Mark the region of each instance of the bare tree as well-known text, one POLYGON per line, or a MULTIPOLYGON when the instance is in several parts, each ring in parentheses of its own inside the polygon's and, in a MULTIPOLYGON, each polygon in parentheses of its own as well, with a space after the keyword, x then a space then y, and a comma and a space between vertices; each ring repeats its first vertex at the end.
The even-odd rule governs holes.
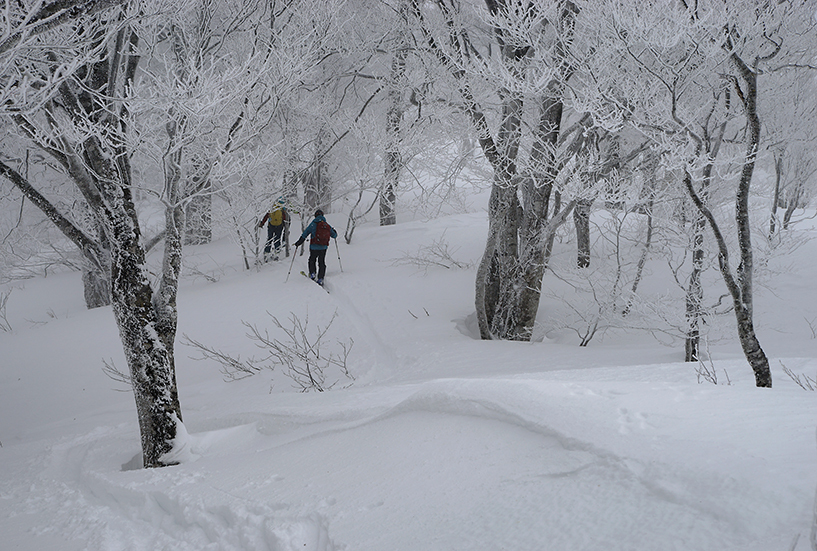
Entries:
POLYGON ((408 26, 408 0, 400 0, 396 8, 397 28, 393 31, 391 68, 387 85, 388 105, 386 113, 386 143, 384 151, 384 179, 383 188, 380 194, 380 226, 394 225, 396 221, 395 203, 396 199, 396 190, 399 184, 403 160, 401 156, 400 145, 400 136, 404 111, 403 99, 406 62, 410 46, 408 26))
MULTIPOLYGON (((809 59, 808 38, 814 34, 814 22, 806 7, 787 4, 690 4, 659 1, 646 8, 615 1, 593 6, 595 13, 593 23, 600 31, 593 54, 594 88, 604 95, 610 82, 625 85, 630 106, 621 106, 633 114, 633 123, 645 134, 671 151, 669 156, 686 175, 682 182, 690 198, 715 238, 721 274, 732 300, 740 342, 759 386, 772 386, 769 366, 754 330, 752 301, 753 257, 749 211, 750 191, 760 144, 761 126, 758 110, 758 79, 772 63, 797 65, 809 59), (730 263, 730 248, 724 228, 707 199, 715 172, 714 167, 731 123, 729 161, 738 165, 733 194, 735 234, 738 262, 734 269, 730 263)), ((719 185, 729 180, 729 172, 720 172, 719 185)), ((694 281, 689 296, 695 296, 694 281)))
MULTIPOLYGON (((165 465, 182 419, 175 379, 174 347, 177 324, 176 300, 181 266, 185 207, 198 176, 197 149, 208 142, 190 137, 216 134, 231 136, 218 114, 236 112, 232 105, 246 98, 255 78, 270 70, 270 59, 278 69, 296 70, 299 65, 286 60, 303 56, 304 51, 291 51, 292 43, 275 43, 280 55, 264 56, 235 44, 211 50, 191 47, 194 37, 186 23, 207 17, 198 2, 174 4, 171 16, 161 12, 162 2, 100 12, 18 43, 0 61, 15 69, 10 74, 31 76, 6 80, 4 114, 15 122, 22 133, 62 167, 86 202, 110 249, 102 252, 97 243, 50 204, 32 183, 19 176, 6 161, 0 168, 0 173, 33 202, 110 277, 112 303, 132 381, 140 427, 144 466, 153 467, 165 465), (165 210, 164 251, 161 274, 154 288, 146 264, 147 241, 143 236, 134 195, 136 191, 159 198, 165 210), (163 176, 160 182, 135 181, 131 164, 136 152, 157 163, 163 176), (171 77, 166 80, 152 77, 166 68, 171 77), (160 153, 151 157, 151 145, 160 144, 160 153), (30 85, 32 95, 17 90, 30 85), (139 64, 145 55, 152 63, 139 64), (190 63, 199 55, 202 63, 190 63), (138 86, 135 76, 142 71, 138 86)), ((317 22, 309 10, 298 12, 307 29, 317 22)), ((201 27, 215 43, 226 35, 213 34, 212 20, 201 27)), ((251 29, 252 8, 241 22, 251 29)), ((284 72, 279 82, 286 82, 293 74, 284 72)), ((285 9, 296 9, 292 2, 285 9)))
POLYGON ((817 108, 811 99, 815 93, 814 80, 814 70, 784 68, 771 74, 759 94, 759 109, 763 118, 765 132, 763 139, 766 149, 770 152, 775 176, 770 207, 769 234, 770 239, 779 238, 780 232, 788 228, 795 210, 805 208, 814 194, 814 176, 817 172, 817 160, 814 155, 814 138, 810 130, 817 122, 817 108), (775 92, 783 87, 789 92, 788 109, 780 109, 774 99, 780 96, 775 92), (779 209, 783 209, 782 217, 779 209))
POLYGON ((564 107, 564 85, 572 71, 567 52, 572 44, 576 6, 568 1, 549 4, 530 4, 513 1, 486 1, 483 21, 466 25, 465 13, 457 3, 438 0, 433 11, 413 3, 413 14, 419 21, 429 48, 448 72, 458 94, 457 102, 474 127, 480 147, 493 172, 493 183, 489 206, 489 233, 484 254, 477 271, 476 310, 482 338, 530 340, 537 313, 550 236, 572 211, 576 198, 559 210, 560 196, 556 187, 561 165, 558 159, 564 107), (492 87, 499 104, 492 114, 478 98, 484 97, 485 87, 492 87), (479 33, 486 24, 492 30, 487 36, 479 33), (490 127, 493 113, 498 119, 495 130, 490 127), (526 143, 528 153, 526 157, 519 156, 526 143), (534 108, 525 110, 529 102, 534 108))
MULTIPOLYGON (((180 264, 171 260, 165 263, 165 270, 158 289, 154 291, 145 271, 145 250, 132 193, 132 173, 126 148, 126 93, 133 82, 138 63, 134 48, 139 41, 134 29, 125 23, 131 14, 118 10, 102 13, 71 26, 55 29, 53 36, 43 35, 29 47, 30 56, 44 61, 36 68, 43 81, 59 82, 49 99, 40 106, 20 105, 20 114, 11 115, 36 145, 62 165, 87 203, 94 218, 103 230, 110 251, 101 251, 97 244, 44 202, 38 205, 66 235, 73 235, 75 242, 111 276, 111 298, 133 384, 141 435, 144 466, 149 467, 164 465, 163 458, 172 448, 181 413, 176 386, 173 353, 176 323, 176 285, 180 264), (96 54, 68 77, 57 79, 50 71, 60 64, 45 61, 65 54, 51 47, 49 39, 84 44, 96 54)), ((3 172, 31 201, 42 201, 39 192, 27 182, 17 179, 11 171, 3 172)), ((165 255, 169 259, 179 258, 176 240, 166 239, 165 255)), ((173 218, 168 218, 168 229, 177 236, 181 229, 173 218)))

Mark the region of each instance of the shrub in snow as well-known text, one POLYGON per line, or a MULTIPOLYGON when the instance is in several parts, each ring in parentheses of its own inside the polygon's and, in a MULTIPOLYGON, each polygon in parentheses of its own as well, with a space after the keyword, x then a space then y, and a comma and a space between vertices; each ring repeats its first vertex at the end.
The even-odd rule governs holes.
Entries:
POLYGON ((260 348, 265 350, 266 355, 261 358, 250 358, 243 361, 239 355, 235 357, 196 341, 185 335, 185 344, 192 346, 200 351, 203 359, 212 359, 221 364, 224 375, 227 380, 238 380, 267 369, 273 370, 277 366, 283 367, 285 374, 293 380, 296 388, 303 392, 314 390, 321 392, 331 389, 343 378, 354 380, 347 366, 347 359, 354 342, 350 337, 347 341, 336 340, 334 344, 326 343, 326 336, 337 315, 336 311, 324 327, 316 326, 314 330, 309 327, 308 313, 301 319, 295 313, 290 313, 290 325, 286 326, 270 313, 271 319, 278 330, 284 334, 285 338, 279 340, 270 334, 268 330, 262 330, 247 322, 242 322, 250 331, 247 335, 260 348), (329 376, 334 371, 336 376, 329 376), (328 376, 336 380, 331 381, 328 376))

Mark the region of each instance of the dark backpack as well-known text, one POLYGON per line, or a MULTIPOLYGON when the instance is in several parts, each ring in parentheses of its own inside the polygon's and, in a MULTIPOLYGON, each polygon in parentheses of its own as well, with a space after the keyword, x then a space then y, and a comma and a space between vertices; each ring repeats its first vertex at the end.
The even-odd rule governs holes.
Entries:
POLYGON ((315 235, 311 242, 316 245, 323 246, 328 246, 331 238, 331 226, 326 222, 322 220, 316 221, 316 226, 315 235))

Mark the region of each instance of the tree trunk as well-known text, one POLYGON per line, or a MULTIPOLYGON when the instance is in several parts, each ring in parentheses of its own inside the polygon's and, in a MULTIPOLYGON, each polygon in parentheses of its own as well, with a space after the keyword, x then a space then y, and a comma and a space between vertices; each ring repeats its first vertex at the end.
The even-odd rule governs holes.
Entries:
POLYGON ((794 186, 793 191, 788 191, 786 199, 787 203, 782 222, 782 227, 785 231, 788 229, 795 209, 800 207, 803 191, 803 186, 802 182, 797 182, 794 186))
POLYGON ((498 162, 494 167, 494 178, 489 205, 489 234, 482 260, 478 269, 478 276, 486 278, 477 281, 477 286, 484 286, 484 290, 477 289, 477 298, 483 297, 485 302, 477 307, 478 319, 482 338, 515 339, 516 319, 518 312, 518 285, 519 265, 518 252, 519 214, 520 208, 514 178, 516 174, 516 157, 518 152, 523 101, 520 96, 504 90, 505 100, 502 111, 502 122, 497 140, 498 148, 498 162), (496 296, 491 296, 495 289, 496 296))
POLYGON ((590 218, 591 208, 593 203, 593 199, 582 199, 578 201, 573 213, 573 217, 575 226, 577 241, 577 267, 581 270, 590 266, 590 251, 591 247, 590 232, 590 218))
POLYGON ((522 192, 524 212, 520 234, 520 252, 521 280, 519 287, 519 312, 514 333, 519 340, 531 340, 540 302, 542 281, 549 258, 549 247, 556 229, 567 217, 570 209, 566 208, 561 214, 554 212, 551 221, 548 217, 554 182, 558 172, 555 159, 555 148, 560 134, 563 105, 559 99, 560 83, 551 81, 546 92, 540 100, 539 105, 540 114, 531 154, 532 174, 523 181, 522 192))
POLYGON ((82 278, 85 302, 88 309, 91 309, 111 305, 111 293, 109 273, 103 273, 88 262, 83 262, 82 269, 82 278))
POLYGON ((757 110, 757 72, 751 69, 733 52, 732 57, 745 84, 745 89, 741 97, 744 103, 749 130, 746 140, 746 153, 736 196, 735 214, 737 223, 740 260, 736 273, 739 293, 733 294, 738 320, 738 333, 746 357, 755 374, 757 387, 772 387, 772 381, 768 359, 762 349, 753 328, 753 257, 749 211, 750 189, 760 142, 761 123, 757 110))
POLYGON ((646 223, 647 225, 643 248, 637 264, 636 271, 631 288, 629 297, 625 306, 622 311, 622 317, 626 317, 630 312, 638 292, 638 288, 643 277, 644 268, 650 252, 653 234, 653 213, 657 186, 656 179, 659 156, 654 154, 649 156, 644 165, 648 175, 645 188, 647 198, 643 211, 647 217, 646 223))
MULTIPOLYGON (((557 170, 553 152, 560 133, 563 106, 560 99, 563 82, 557 77, 550 82, 539 104, 539 119, 531 155, 531 172, 524 178, 518 177, 516 163, 520 143, 523 100, 518 92, 500 90, 503 100, 502 121, 495 145, 481 135, 480 143, 494 170, 494 179, 489 210, 489 235, 477 279, 477 314, 482 338, 495 338, 527 341, 531 339, 538 309, 546 260, 549 250, 548 244, 556 228, 569 214, 574 204, 563 210, 561 218, 547 219, 549 203, 557 170), (520 208, 517 187, 520 183, 524 204, 520 208)), ((528 50, 509 45, 498 29, 498 37, 503 58, 511 71, 521 76, 528 50)), ((563 63, 565 57, 564 44, 559 42, 553 59, 557 65, 563 63)), ((567 24, 574 14, 568 7, 560 15, 560 24, 567 24)), ((484 124, 483 120, 472 113, 475 122, 484 124)))
POLYGON ((705 222, 704 216, 699 213, 694 220, 692 229, 693 233, 692 268, 689 278, 686 293, 686 310, 685 315, 687 325, 685 343, 685 362, 695 362, 699 361, 700 337, 700 325, 702 321, 702 313, 703 289, 701 279, 704 255, 703 245, 705 222))
MULTIPOLYGON (((424 14, 419 1, 415 0, 411 3, 413 15, 418 19, 430 49, 458 84, 464 112, 468 115, 475 128, 478 142, 493 171, 492 189, 488 207, 489 227, 485 249, 478 267, 475 288, 475 307, 481 338, 492 339, 530 340, 538 306, 544 261, 549 251, 547 244, 552 234, 544 230, 548 203, 551 193, 553 163, 536 163, 531 154, 533 168, 524 179, 517 174, 517 157, 520 145, 523 110, 523 95, 518 87, 499 86, 498 92, 502 102, 499 130, 495 139, 484 113, 475 99, 463 69, 463 61, 471 56, 473 50, 467 33, 460 33, 452 11, 444 10, 450 32, 448 38, 453 47, 450 52, 439 45, 433 35, 425 26, 424 14), (523 189, 525 213, 519 203, 519 185, 526 181, 529 187, 523 189)), ((570 71, 565 48, 572 35, 575 6, 569 2, 562 6, 558 21, 560 37, 552 60, 561 73, 549 85, 550 89, 540 109, 540 126, 538 140, 543 149, 540 153, 546 157, 554 152, 546 145, 554 142, 560 131, 561 111, 561 85, 570 71)), ((502 61, 512 78, 525 83, 525 70, 534 46, 521 44, 511 30, 496 26, 494 30, 502 61)), ((507 2, 488 2, 488 10, 495 15, 516 9, 507 2)))
MULTIPOLYGON (((131 377, 140 429, 144 467, 156 467, 168 464, 163 456, 171 451, 178 425, 182 420, 176 385, 173 352, 176 325, 175 295, 167 290, 167 274, 163 274, 162 291, 159 297, 154 296, 145 267, 145 252, 142 245, 138 221, 129 186, 122 183, 122 165, 114 166, 109 155, 103 154, 100 144, 91 139, 84 144, 85 154, 82 161, 72 154, 69 158, 70 171, 74 180, 87 197, 96 217, 104 227, 111 247, 111 295, 113 311, 131 377), (157 313, 157 304, 163 310, 157 313)), ((165 237, 166 248, 181 250, 179 231, 165 237)))
MULTIPOLYGON (((704 293, 702 283, 703 263, 705 255, 704 246, 704 233, 706 222, 703 212, 697 211, 692 226, 692 267, 689 278, 686 293, 686 301, 685 316, 687 325, 685 343, 685 362, 697 362, 700 357, 700 328, 703 322, 703 310, 702 306, 704 293)), ((710 162, 706 167, 701 190, 698 195, 702 203, 706 205, 708 197, 709 178, 711 174, 712 165, 710 162)), ((691 173, 686 172, 684 178, 685 187, 689 188, 693 186, 691 173)))
POLYGON ((689 194, 698 209, 708 222, 713 232, 719 251, 719 265, 723 279, 732 298, 736 317, 739 340, 745 356, 755 375, 756 387, 772 387, 772 380, 768 359, 762 349, 753 327, 753 315, 752 276, 753 266, 749 211, 749 192, 760 139, 760 120, 756 110, 757 88, 756 74, 733 52, 732 58, 745 85, 745 89, 739 90, 746 114, 748 130, 746 141, 746 153, 736 195, 735 215, 738 231, 738 244, 740 255, 740 262, 734 276, 731 271, 728 248, 726 242, 714 216, 698 195, 689 181, 686 186, 689 194))
POLYGON ((113 309, 130 372, 140 429, 144 468, 157 467, 169 464, 163 456, 172 450, 178 424, 182 419, 176 383, 172 344, 176 325, 166 322, 161 324, 153 307, 153 293, 144 271, 144 254, 138 243, 138 229, 124 219, 120 208, 114 221, 115 246, 113 253, 113 285, 112 289, 113 309))
MULTIPOLYGON (((685 342, 685 362, 697 362, 700 357, 700 328, 704 322, 703 299, 704 293, 701 279, 704 268, 704 234, 706 223, 706 219, 703 213, 698 210, 692 228, 693 233, 692 252, 692 270, 690 274, 686 297, 686 308, 687 334, 685 342)), ((717 159, 726 129, 727 121, 725 120, 718 126, 713 136, 706 132, 698 150, 704 149, 707 155, 707 162, 703 169, 702 176, 701 190, 698 195, 701 202, 707 206, 715 159, 717 159)), ((692 188, 692 179, 691 174, 685 172, 685 187, 692 188)), ((725 96, 727 113, 731 106, 731 95, 727 92, 725 96)))
MULTIPOLYGON (((173 217, 166 216, 165 241, 165 260, 158 293, 154 293, 149 280, 138 218, 131 193, 132 185, 129 157, 121 145, 127 140, 102 141, 99 137, 90 137, 76 147, 64 141, 68 172, 86 199, 97 221, 104 229, 106 242, 110 244, 111 288, 112 306, 130 373, 140 430, 144 467, 158 467, 172 463, 173 459, 166 456, 173 448, 178 426, 182 419, 175 378, 174 349, 176 326, 176 293, 181 255, 181 237, 183 230, 183 213, 178 200, 178 185, 171 191, 165 193, 166 205, 173 209, 173 217)), ((121 130, 118 119, 106 117, 96 124, 104 125, 115 137, 121 130)), ((136 65, 133 59, 122 60, 128 66, 125 82, 131 82, 136 65)), ((74 114, 80 124, 87 119, 87 113, 75 109, 74 114)), ((100 75, 105 84, 118 82, 114 75, 100 75)), ((178 182, 178 170, 167 176, 166 186, 172 181, 178 182)), ((64 86, 62 98, 67 98, 71 90, 64 86)), ((113 112, 109 105, 102 113, 113 112)), ((103 89, 101 84, 92 89, 103 89)))
POLYGON ((332 201, 332 194, 331 181, 327 163, 325 159, 327 152, 323 147, 325 129, 320 129, 316 138, 316 142, 313 162, 303 175, 302 180, 304 188, 304 200, 305 206, 308 210, 307 215, 312 215, 316 209, 320 209, 329 214, 332 201))
POLYGON ((396 225, 396 190, 399 179, 401 160, 400 152, 396 150, 385 151, 385 178, 383 188, 380 197, 380 226, 396 225))
POLYGON ((775 152, 775 184, 771 209, 769 229, 769 238, 773 237, 776 231, 777 221, 777 211, 780 205, 781 186, 783 166, 783 157, 781 152, 775 152))
POLYGON ((401 84, 404 79, 408 49, 406 21, 408 10, 406 1, 402 0, 399 7, 397 23, 399 27, 396 31, 388 88, 388 97, 389 105, 386 115, 386 144, 384 154, 384 182, 380 195, 380 226, 396 225, 396 191, 398 187, 402 165, 402 158, 400 148, 400 138, 401 122, 403 117, 402 88, 401 84))
MULTIPOLYGON (((589 166, 579 174, 584 177, 585 189, 574 210, 573 215, 577 241, 577 267, 581 270, 590 266, 591 248, 590 218, 593 204, 597 193, 596 186, 621 166, 620 149, 620 144, 609 131, 593 128, 584 130, 584 135, 577 143, 579 156, 583 157, 589 166)), ((616 190, 610 190, 614 196, 616 190)))
POLYGON ((59 213, 23 178, 0 161, 0 174, 8 178, 32 200, 66 236, 78 246, 101 279, 110 271, 110 299, 131 378, 140 430, 144 467, 158 467, 174 461, 166 454, 172 450, 178 427, 182 420, 176 385, 173 352, 176 328, 176 291, 180 261, 183 214, 175 202, 172 223, 167 224, 165 265, 158 295, 151 288, 136 210, 131 193, 134 189, 124 121, 128 117, 124 90, 132 84, 139 59, 131 54, 139 39, 123 25, 112 45, 106 44, 107 36, 101 28, 92 45, 100 61, 85 66, 67 79, 48 78, 59 83, 55 101, 45 105, 38 113, 14 116, 15 121, 33 141, 62 166, 86 201, 101 234, 99 242, 93 240, 59 213))
POLYGON ((515 326, 515 317, 518 312, 516 299, 519 293, 514 292, 518 273, 518 245, 519 207, 515 186, 510 185, 509 176, 511 172, 506 170, 496 176, 489 204, 489 235, 481 262, 477 272, 477 300, 483 303, 477 305, 478 320, 482 339, 512 339, 515 326), (496 181, 504 177, 508 183, 504 185, 496 181))

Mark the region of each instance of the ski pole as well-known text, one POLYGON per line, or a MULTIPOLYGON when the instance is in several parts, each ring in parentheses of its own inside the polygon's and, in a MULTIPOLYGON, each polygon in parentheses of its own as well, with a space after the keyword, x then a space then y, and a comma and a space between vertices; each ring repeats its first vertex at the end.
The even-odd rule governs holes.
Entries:
POLYGON ((339 250, 339 248, 336 237, 334 240, 335 241, 338 259, 340 270, 342 273, 343 271, 342 264, 340 255, 339 250))
MULTIPOLYGON (((285 284, 287 282, 292 270, 292 268, 294 264, 295 256, 296 256, 293 252, 291 263, 288 271, 287 276, 285 280, 285 284)), ((296 247, 296 251, 294 252, 297 252, 298 247, 296 247)))

